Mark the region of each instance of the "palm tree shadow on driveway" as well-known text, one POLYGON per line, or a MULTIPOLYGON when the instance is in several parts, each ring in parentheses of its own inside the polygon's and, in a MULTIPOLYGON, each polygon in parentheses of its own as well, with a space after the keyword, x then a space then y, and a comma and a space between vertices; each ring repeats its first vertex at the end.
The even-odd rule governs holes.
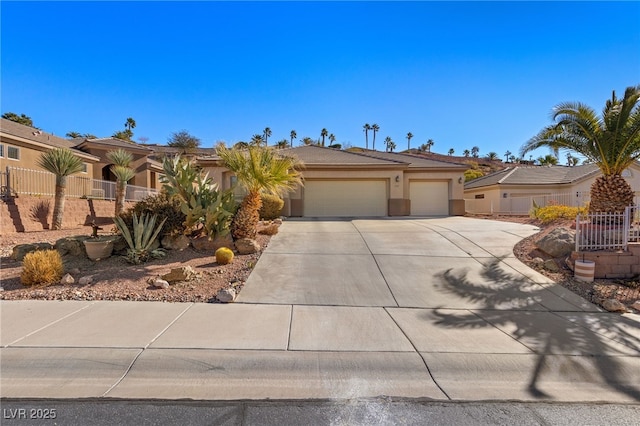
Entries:
POLYGON ((622 356, 640 357, 640 333, 631 331, 640 329, 638 322, 620 315, 605 312, 559 311, 550 311, 543 305, 550 295, 547 289, 530 281, 525 276, 508 273, 503 268, 502 259, 497 258, 485 264, 481 270, 482 284, 469 281, 467 271, 450 269, 437 274, 436 289, 469 301, 480 306, 472 311, 451 313, 438 308, 424 318, 440 327, 463 329, 497 328, 526 346, 536 354, 537 358, 529 380, 527 392, 535 398, 551 398, 542 388, 540 381, 550 368, 547 358, 552 355, 564 355, 565 364, 560 370, 578 372, 582 378, 602 383, 607 387, 640 401, 640 385, 631 383, 618 359, 622 356))

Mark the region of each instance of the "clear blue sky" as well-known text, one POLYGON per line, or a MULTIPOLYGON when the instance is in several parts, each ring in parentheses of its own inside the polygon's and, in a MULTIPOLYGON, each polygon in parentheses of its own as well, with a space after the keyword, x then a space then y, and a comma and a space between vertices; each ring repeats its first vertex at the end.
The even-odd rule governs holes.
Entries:
POLYGON ((127 116, 135 118, 134 140, 146 136, 150 143, 164 144, 172 133, 183 129, 200 138, 205 148, 223 140, 229 145, 270 127, 273 141, 288 137, 292 128, 301 137, 318 138, 323 127, 336 135, 338 143, 365 146, 363 123, 379 124, 376 148, 383 149, 382 140, 389 135, 401 150, 407 147, 406 132, 413 132, 412 147, 433 139, 433 151, 445 153, 452 147, 457 154, 478 145, 481 156, 495 150, 502 157, 507 149, 517 154, 523 143, 549 122, 550 109, 561 101, 583 101, 600 111, 613 90, 621 95, 627 86, 640 84, 640 2, 494 2, 92 2, 1 2, 1 111, 29 114, 37 127, 63 137, 70 130, 104 137, 122 129, 127 116))

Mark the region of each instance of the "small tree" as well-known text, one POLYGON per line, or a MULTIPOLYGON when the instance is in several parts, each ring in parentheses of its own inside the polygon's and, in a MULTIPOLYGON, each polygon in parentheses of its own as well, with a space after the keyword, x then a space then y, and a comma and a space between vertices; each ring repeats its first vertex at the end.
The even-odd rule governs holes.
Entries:
POLYGON ((135 176, 135 171, 130 166, 133 159, 132 155, 123 149, 116 149, 118 150, 108 152, 106 156, 109 161, 113 163, 110 169, 116 178, 116 189, 115 212, 115 216, 118 216, 124 212, 124 205, 126 194, 126 188, 128 181, 135 176))
POLYGON ((83 163, 75 154, 68 149, 64 148, 56 148, 41 154, 38 165, 56 176, 54 206, 52 225, 52 229, 56 230, 61 229, 63 221, 63 217, 66 192, 67 176, 83 171, 83 163))
POLYGON ((168 140, 167 145, 171 147, 179 148, 183 154, 191 152, 199 147, 201 143, 200 139, 190 134, 185 130, 180 130, 182 131, 172 133, 171 137, 168 140))

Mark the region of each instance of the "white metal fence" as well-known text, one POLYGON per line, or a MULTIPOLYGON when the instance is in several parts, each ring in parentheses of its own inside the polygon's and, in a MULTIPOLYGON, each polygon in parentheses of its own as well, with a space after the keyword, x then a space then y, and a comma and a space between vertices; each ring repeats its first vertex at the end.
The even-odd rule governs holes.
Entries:
POLYGON ((576 251, 617 250, 626 250, 629 242, 640 242, 640 219, 638 216, 640 206, 628 206, 623 213, 594 213, 583 215, 578 215, 576 219, 576 251))
MULTIPOLYGON (((14 167, 7 167, 6 172, 0 174, 1 191, 3 196, 18 195, 47 196, 51 197, 55 196, 55 186, 56 176, 50 172, 14 167)), ((68 176, 66 186, 66 197, 114 200, 116 195, 116 182, 101 180, 78 176, 68 176)), ((156 189, 132 185, 126 185, 125 201, 138 201, 149 195, 157 193, 156 189)))

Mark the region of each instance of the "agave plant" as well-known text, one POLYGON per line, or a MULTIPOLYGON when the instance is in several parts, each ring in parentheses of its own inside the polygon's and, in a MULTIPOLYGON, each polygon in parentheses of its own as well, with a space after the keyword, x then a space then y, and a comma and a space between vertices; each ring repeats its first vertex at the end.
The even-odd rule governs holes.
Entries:
POLYGON ((139 264, 147 261, 151 258, 161 258, 167 254, 161 249, 152 249, 153 245, 165 222, 166 218, 156 226, 157 215, 150 216, 143 213, 138 220, 136 213, 133 213, 133 237, 122 217, 116 216, 114 222, 123 236, 129 247, 126 258, 130 263, 139 264))

